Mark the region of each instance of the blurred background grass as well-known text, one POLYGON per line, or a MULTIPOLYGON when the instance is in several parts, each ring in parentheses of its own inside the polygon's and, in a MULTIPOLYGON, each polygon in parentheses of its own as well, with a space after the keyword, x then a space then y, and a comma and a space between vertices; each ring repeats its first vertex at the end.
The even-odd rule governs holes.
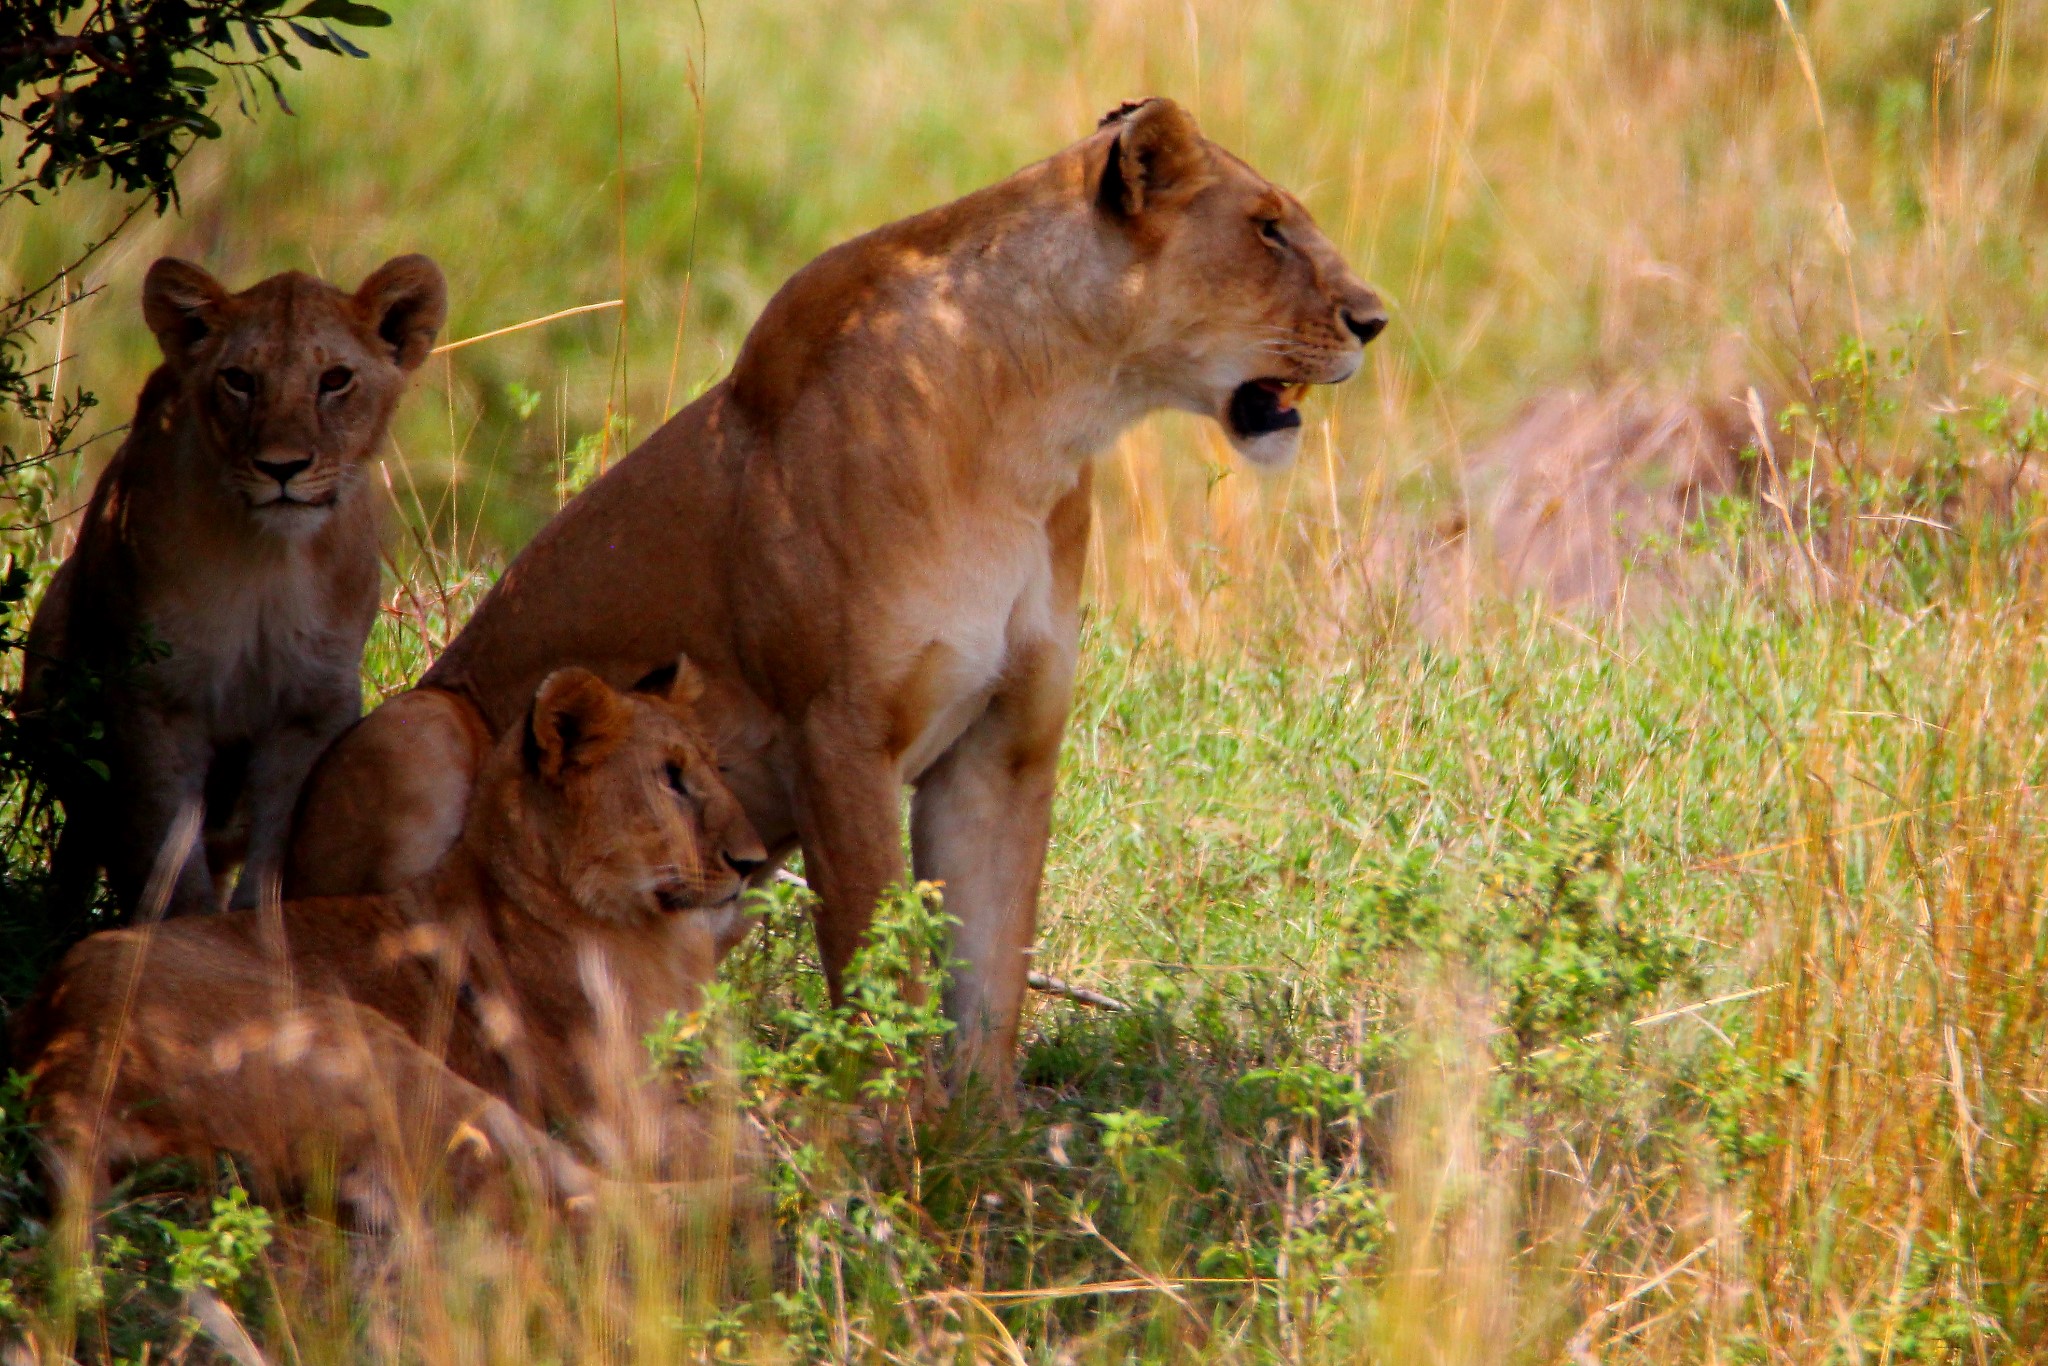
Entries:
MULTIPOLYGON (((1387 293, 1396 320, 1361 380, 1319 401, 1298 471, 1265 481, 1232 462, 1208 425, 1164 417, 1124 442, 1104 490, 1097 596, 1186 615, 1219 592, 1282 573, 1328 579, 1390 494, 1433 513, 1471 497, 1465 456, 1545 389, 1628 380, 1716 399, 1750 384, 1790 397, 1809 358, 1855 332, 1880 351, 1909 329, 1927 344, 1918 397, 2033 386, 2042 364, 2046 5, 2030 0, 1987 8, 1949 0, 1793 4, 1819 80, 1811 88, 1771 0, 1413 0, 1362 6, 1307 0, 1122 0, 945 5, 902 0, 673 4, 415 0, 389 29, 364 33, 373 61, 318 61, 286 87, 301 117, 226 118, 227 137, 194 153, 180 213, 143 226, 93 266, 103 290, 66 320, 69 371, 120 411, 154 357, 135 304, 141 270, 166 251, 194 257, 236 285, 291 266, 349 283, 401 250, 434 254, 452 280, 451 338, 621 296, 626 305, 484 343, 437 361, 400 422, 409 516, 463 546, 516 547, 579 479, 715 379, 779 281, 830 243, 985 184, 1083 134, 1120 98, 1165 92, 1192 106, 1210 134, 1301 195, 1357 267, 1387 293)), ((84 187, 0 226, 0 259, 15 280, 53 269, 120 206, 84 187)))

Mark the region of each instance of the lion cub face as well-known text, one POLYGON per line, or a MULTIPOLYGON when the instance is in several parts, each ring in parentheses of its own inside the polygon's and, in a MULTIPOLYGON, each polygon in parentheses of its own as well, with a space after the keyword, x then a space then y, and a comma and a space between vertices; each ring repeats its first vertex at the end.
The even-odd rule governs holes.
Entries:
POLYGON ((736 919, 746 877, 766 864, 767 853, 723 779, 692 705, 703 685, 686 660, 657 692, 619 693, 580 667, 559 670, 542 683, 523 731, 501 746, 497 786, 502 811, 521 813, 503 833, 519 846, 503 852, 538 868, 541 878, 567 892, 583 913, 616 925, 648 924, 702 911, 720 923, 706 927, 720 937, 725 919, 736 919))
POLYGON ((155 262, 144 281, 144 313, 226 487, 264 527, 289 535, 320 525, 360 479, 360 468, 379 448, 407 375, 424 361, 445 316, 445 283, 433 261, 416 255, 394 259, 372 274, 353 295, 298 272, 284 272, 233 295, 197 265, 168 257, 155 262))
POLYGON ((1143 263, 1139 287, 1165 362, 1158 380, 1170 405, 1218 419, 1239 452, 1261 466, 1284 466, 1297 452, 1302 419, 1297 405, 1307 386, 1341 383, 1359 369, 1364 348, 1387 324, 1380 297, 1355 276, 1298 201, 1200 134, 1190 116, 1171 100, 1155 99, 1119 110, 1104 120, 1104 131, 1114 128, 1099 181, 1098 204, 1127 230, 1143 263))

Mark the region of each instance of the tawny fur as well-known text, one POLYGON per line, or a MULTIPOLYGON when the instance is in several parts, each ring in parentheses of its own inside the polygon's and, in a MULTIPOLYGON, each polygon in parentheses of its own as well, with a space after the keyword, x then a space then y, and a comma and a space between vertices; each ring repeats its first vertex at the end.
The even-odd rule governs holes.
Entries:
POLYGON ((397 729, 433 725, 435 755, 480 754, 484 736, 509 726, 534 679, 572 660, 620 683, 685 647, 710 676, 703 710, 748 815, 778 854, 800 843, 814 890, 822 963, 835 988, 883 890, 902 877, 900 787, 912 783, 915 873, 944 882, 957 967, 948 995, 961 1068, 1005 1080, 1033 939, 1057 751, 1070 703, 1093 460, 1123 428, 1154 408, 1177 407, 1218 418, 1250 459, 1270 465, 1291 457, 1299 432, 1239 430, 1231 400, 1246 382, 1335 383, 1353 374, 1385 314, 1296 201, 1203 137, 1179 106, 1157 99, 1122 110, 1091 137, 993 187, 833 248, 790 279, 753 328, 731 373, 572 502, 520 555, 416 693, 438 700, 387 705, 341 741, 312 779, 287 878, 305 890, 367 889, 401 882, 434 853, 421 842, 394 858, 389 815, 449 801, 446 774, 410 761, 397 729))
POLYGON ((168 1155, 240 1154, 271 1191, 334 1180, 337 1191, 373 1220, 445 1179, 461 1197, 517 1187, 558 1199, 587 1193, 592 1180, 580 1157, 672 1177, 700 1174, 707 1159, 687 1113, 650 1084, 641 1041, 669 1011, 694 1009, 716 965, 716 943, 765 852, 724 784, 690 705, 699 683, 687 669, 666 696, 618 694, 582 669, 562 670, 544 682, 528 716, 488 758, 463 833, 436 870, 399 893, 298 902, 94 935, 70 951, 17 1021, 15 1055, 27 1065, 36 1117, 63 1181, 96 1192, 111 1166, 168 1155), (548 1138, 545 1125, 565 1131, 582 1156, 548 1138))
POLYGON ((208 840, 184 863, 171 897, 173 913, 216 908, 223 893, 216 874, 246 859, 238 903, 253 904, 257 886, 278 876, 293 806, 312 761, 359 714, 361 652, 378 603, 377 499, 366 478, 410 371, 423 362, 445 311, 443 278, 431 261, 415 256, 390 261, 351 295, 294 271, 232 296, 197 266, 167 258, 153 265, 144 287, 144 311, 166 358, 144 387, 129 434, 97 485, 72 555, 60 569, 28 633, 27 710, 49 707, 77 668, 116 683, 104 699, 110 781, 56 774, 68 821, 58 863, 63 900, 80 903, 102 864, 118 901, 131 910, 181 808, 206 804, 208 840))

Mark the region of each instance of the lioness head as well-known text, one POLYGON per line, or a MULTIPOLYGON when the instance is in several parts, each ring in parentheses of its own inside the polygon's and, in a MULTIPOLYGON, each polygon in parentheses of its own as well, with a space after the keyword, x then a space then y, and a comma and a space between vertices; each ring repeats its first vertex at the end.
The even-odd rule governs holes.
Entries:
POLYGON ((1192 118, 1170 99, 1152 99, 1123 106, 1106 117, 1089 151, 1096 206, 1133 245, 1140 265, 1133 278, 1141 313, 1151 320, 1146 376, 1165 404, 1217 418, 1240 453, 1261 466, 1280 466, 1295 457, 1302 418, 1296 406, 1307 385, 1342 383, 1360 368, 1363 349, 1387 324, 1382 300, 1350 270, 1298 200, 1201 135, 1192 118))
POLYGON ((671 675, 650 681, 651 691, 617 692, 586 669, 559 669, 542 682, 523 725, 506 736, 478 781, 478 814, 467 837, 485 841, 484 862, 566 894, 583 913, 617 925, 642 924, 688 913, 708 912, 720 923, 706 926, 714 937, 722 937, 724 919, 735 918, 747 876, 764 866, 768 855, 724 781, 693 707, 702 685, 694 668, 683 661, 671 675))
POLYGON ((232 295, 201 267, 171 257, 158 260, 149 270, 142 290, 145 315, 226 484, 264 525, 287 533, 309 529, 323 521, 381 443, 407 375, 424 361, 445 318, 445 285, 439 268, 425 256, 396 257, 372 274, 353 295, 298 272, 285 272, 232 295))

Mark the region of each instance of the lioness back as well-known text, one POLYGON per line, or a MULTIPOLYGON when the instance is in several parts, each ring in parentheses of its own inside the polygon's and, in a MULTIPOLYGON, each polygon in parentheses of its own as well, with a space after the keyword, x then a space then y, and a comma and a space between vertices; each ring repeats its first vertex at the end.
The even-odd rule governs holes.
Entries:
POLYGON ((81 903, 102 864, 117 900, 132 911, 183 810, 202 812, 204 833, 184 859, 169 899, 172 913, 217 908, 223 896, 216 877, 243 863, 237 903, 253 904, 258 885, 278 876, 292 809, 311 762, 359 714, 361 652, 376 610, 379 578, 376 499, 367 477, 409 373, 424 360, 445 313, 445 285, 434 263, 415 255, 390 261, 352 294, 292 271, 232 295, 197 266, 166 257, 149 270, 143 312, 165 356, 142 390, 131 431, 94 490, 72 555, 61 568, 28 633, 27 709, 47 722, 89 708, 105 731, 105 779, 80 766, 51 776, 67 811, 58 869, 62 899, 81 903))

